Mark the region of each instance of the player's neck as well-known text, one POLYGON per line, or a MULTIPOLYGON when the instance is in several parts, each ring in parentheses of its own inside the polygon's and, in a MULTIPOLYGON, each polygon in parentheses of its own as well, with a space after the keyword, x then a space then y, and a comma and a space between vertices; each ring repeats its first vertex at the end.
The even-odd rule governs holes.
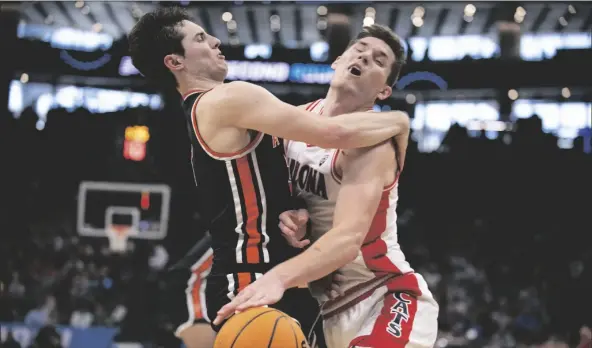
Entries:
POLYGON ((215 81, 210 79, 196 78, 179 78, 178 81, 179 87, 178 85, 178 90, 181 95, 185 95, 189 92, 197 90, 202 91, 209 90, 223 83, 223 81, 215 81))
POLYGON ((360 102, 358 97, 354 95, 350 92, 345 90, 331 87, 328 92, 325 98, 323 108, 323 114, 329 116, 336 116, 342 114, 368 110, 373 104, 373 102, 367 103, 360 102))

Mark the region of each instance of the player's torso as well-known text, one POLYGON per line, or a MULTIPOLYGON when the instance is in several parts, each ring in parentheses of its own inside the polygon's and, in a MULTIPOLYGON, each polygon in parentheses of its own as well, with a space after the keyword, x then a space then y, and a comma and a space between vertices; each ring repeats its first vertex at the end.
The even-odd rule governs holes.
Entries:
MULTIPOLYGON (((308 210, 310 215, 313 241, 317 239, 333 227, 333 216, 341 184, 341 179, 335 165, 344 153, 336 149, 324 149, 306 144, 301 142, 289 141, 286 146, 286 155, 293 189, 298 196, 306 200, 308 210)), ((399 246, 397 238, 397 221, 396 206, 398 198, 397 182, 384 189, 377 211, 359 254, 354 261, 341 268, 340 272, 349 278, 343 290, 347 290, 361 284, 371 283, 379 277, 408 273, 413 271, 406 260, 399 246)), ((314 110, 308 110, 318 113, 322 103, 314 110)))
POLYGON ((201 94, 197 93, 186 98, 184 105, 192 146, 191 161, 198 193, 199 213, 206 223, 212 237, 212 247, 214 251, 214 261, 212 274, 264 273, 276 264, 293 255, 294 251, 286 242, 278 228, 279 214, 288 209, 291 195, 283 145, 279 138, 257 132, 250 132, 251 138, 250 144, 240 151, 230 154, 221 154, 210 149, 200 136, 194 112, 200 103, 195 103, 201 94))

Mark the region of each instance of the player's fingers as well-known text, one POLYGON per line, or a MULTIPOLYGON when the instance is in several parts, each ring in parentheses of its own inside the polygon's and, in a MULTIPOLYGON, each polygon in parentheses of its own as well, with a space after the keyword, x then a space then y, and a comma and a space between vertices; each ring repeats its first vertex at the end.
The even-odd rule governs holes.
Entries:
POLYGON ((307 210, 305 209, 299 209, 296 213, 296 217, 299 224, 301 225, 306 224, 309 218, 309 214, 307 210))
POLYGON ((343 282, 347 280, 347 276, 346 278, 343 274, 338 273, 334 273, 336 274, 333 274, 333 279, 332 277, 333 282, 343 282))
POLYGON ((343 296, 344 294, 343 288, 339 285, 341 284, 333 283, 332 282, 331 287, 332 291, 336 292, 338 295, 343 296))
POLYGON ((289 229, 293 231, 297 231, 298 229, 298 227, 291 218, 282 217, 280 214, 280 224, 282 224, 289 229))
POLYGON ((294 246, 298 248, 303 248, 310 244, 310 240, 308 239, 304 239, 306 240, 296 241, 294 246))
POLYGON ((252 298, 236 307, 238 311, 243 311, 250 308, 261 306, 266 304, 264 300, 265 296, 265 294, 260 294, 260 295, 252 297, 252 298))
POLYGON ((339 295, 340 294, 336 291, 332 290, 329 290, 325 292, 325 295, 331 300, 332 300, 338 297, 339 295))
POLYGON ((284 235, 285 236, 290 237, 294 237, 295 235, 295 231, 291 229, 281 222, 279 224, 280 229, 284 235))

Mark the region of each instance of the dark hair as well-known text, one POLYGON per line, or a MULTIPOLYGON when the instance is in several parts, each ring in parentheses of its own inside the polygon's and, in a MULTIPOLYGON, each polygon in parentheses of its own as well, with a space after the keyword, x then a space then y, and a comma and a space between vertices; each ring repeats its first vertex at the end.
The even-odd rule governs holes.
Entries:
POLYGON ((173 88, 177 86, 177 82, 174 76, 164 64, 164 56, 174 53, 184 55, 184 49, 181 42, 183 37, 179 30, 180 23, 184 20, 191 20, 186 11, 178 7, 172 7, 162 7, 144 15, 140 19, 135 25, 128 36, 128 40, 131 58, 134 65, 145 77, 157 81, 167 88, 173 88))
POLYGON ((351 47, 354 44, 361 39, 367 37, 373 37, 384 41, 391 49, 395 57, 395 60, 391 68, 391 72, 387 79, 388 85, 393 86, 396 82, 403 66, 406 62, 405 52, 400 38, 389 28, 378 24, 377 24, 372 24, 374 25, 364 27, 360 33, 349 43, 347 48, 351 47))

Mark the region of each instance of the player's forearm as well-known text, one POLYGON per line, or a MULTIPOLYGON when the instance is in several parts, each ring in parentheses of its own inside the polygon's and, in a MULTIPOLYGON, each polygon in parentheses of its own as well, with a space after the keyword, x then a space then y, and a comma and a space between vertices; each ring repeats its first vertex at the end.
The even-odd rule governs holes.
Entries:
POLYGON ((336 116, 328 120, 341 130, 341 136, 335 138, 335 143, 330 147, 345 149, 371 146, 379 143, 392 137, 407 133, 409 129, 409 117, 405 112, 397 111, 376 113, 368 112, 358 112, 336 116))
POLYGON ((331 273, 355 259, 358 254, 360 246, 358 236, 345 234, 344 232, 334 229, 328 232, 305 251, 299 255, 277 266, 270 271, 276 273, 286 288, 296 287, 301 284, 305 284, 321 278, 331 273))

